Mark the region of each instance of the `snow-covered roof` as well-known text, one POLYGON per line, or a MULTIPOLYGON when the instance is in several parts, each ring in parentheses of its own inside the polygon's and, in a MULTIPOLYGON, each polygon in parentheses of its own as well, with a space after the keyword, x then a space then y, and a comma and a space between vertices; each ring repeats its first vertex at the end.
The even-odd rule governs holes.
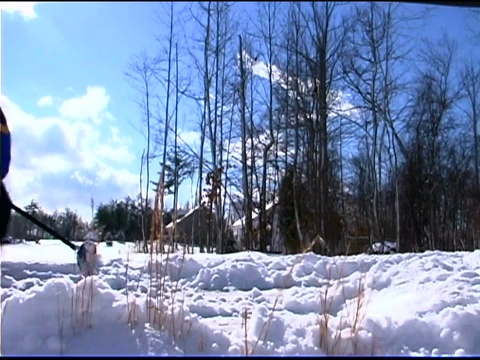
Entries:
MULTIPOLYGON (((245 216, 240 219, 234 222, 235 223, 231 226, 235 229, 236 228, 242 227, 245 222, 246 216, 245 216)), ((259 211, 255 210, 253 210, 252 213, 252 220, 254 221, 259 217, 260 213, 259 211)), ((271 209, 276 203, 277 202, 270 202, 272 203, 268 203, 265 208, 266 210, 267 211, 271 209)))
MULTIPOLYGON (((168 229, 173 228, 174 223, 175 223, 179 224, 182 220, 186 218, 192 214, 197 210, 199 209, 201 205, 198 205, 188 211, 187 213, 180 218, 169 223, 165 228, 168 229)), ((213 205, 212 210, 215 211, 215 206, 214 207, 213 205)))

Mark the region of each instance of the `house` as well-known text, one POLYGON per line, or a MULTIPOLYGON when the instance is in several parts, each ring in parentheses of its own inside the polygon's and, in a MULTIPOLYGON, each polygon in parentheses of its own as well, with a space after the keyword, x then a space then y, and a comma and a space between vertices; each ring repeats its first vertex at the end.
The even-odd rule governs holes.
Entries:
POLYGON ((176 215, 175 212, 175 210, 171 210, 172 221, 176 220, 175 219, 175 214, 176 216, 176 219, 179 220, 183 217, 192 210, 181 208, 176 210, 176 215))
MULTIPOLYGON (((272 202, 266 205, 267 227, 267 235, 270 239, 267 240, 267 246, 271 251, 278 252, 278 250, 272 248, 272 227, 274 220, 277 206, 277 202, 272 202)), ((233 223, 232 229, 236 244, 236 247, 240 249, 244 247, 242 245, 245 226, 246 216, 245 216, 233 223)), ((254 232, 259 229, 260 211, 254 210, 252 213, 252 225, 254 232)))
POLYGON ((175 238, 178 243, 187 243, 197 245, 200 243, 200 239, 206 239, 208 234, 208 215, 209 211, 203 206, 199 205, 188 211, 186 214, 171 222, 165 227, 167 240, 170 243, 173 239, 174 226, 175 228, 175 238))

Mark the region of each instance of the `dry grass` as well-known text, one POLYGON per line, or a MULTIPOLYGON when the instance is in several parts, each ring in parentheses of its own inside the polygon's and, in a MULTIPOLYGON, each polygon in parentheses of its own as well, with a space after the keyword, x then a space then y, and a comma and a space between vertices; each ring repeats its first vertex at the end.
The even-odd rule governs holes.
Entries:
POLYGON ((90 276, 85 278, 75 285, 71 300, 72 304, 72 317, 71 322, 74 333, 82 328, 89 328, 93 327, 93 306, 95 290, 95 283, 96 277, 90 276))
MULTIPOLYGON (((149 261, 147 265, 147 272, 149 280, 148 286, 149 290, 145 304, 146 321, 155 329, 165 331, 174 341, 183 343, 184 350, 186 347, 186 340, 192 326, 191 321, 185 317, 184 298, 184 294, 180 286, 180 276, 183 269, 185 258, 188 253, 188 245, 183 247, 182 252, 173 252, 174 246, 166 245, 168 246, 151 246, 156 252, 150 251, 149 261), (172 261, 176 260, 177 255, 181 256, 180 259, 180 265, 177 274, 170 274, 172 261), (179 293, 182 297, 181 301, 177 301, 179 293), (171 281, 172 276, 178 280, 171 281)), ((133 302, 127 299, 128 305, 128 320, 131 327, 136 321, 137 317, 133 310, 138 308, 133 298, 133 302)), ((199 343, 199 349, 203 348, 203 344, 199 343)))
MULTIPOLYGON (((362 327, 365 317, 368 301, 365 283, 366 276, 364 272, 357 283, 354 297, 350 299, 346 292, 342 281, 338 281, 334 287, 327 287, 320 292, 321 306, 321 310, 318 315, 319 335, 319 341, 321 349, 328 355, 374 355, 375 351, 374 346, 370 349, 362 349, 360 345, 359 333, 362 327), (328 295, 332 290, 337 293, 340 292, 343 296, 343 303, 346 314, 340 316, 340 320, 336 326, 329 326, 332 317, 331 313, 332 303, 331 299, 328 295)), ((327 269, 327 279, 332 279, 331 268, 327 269)))

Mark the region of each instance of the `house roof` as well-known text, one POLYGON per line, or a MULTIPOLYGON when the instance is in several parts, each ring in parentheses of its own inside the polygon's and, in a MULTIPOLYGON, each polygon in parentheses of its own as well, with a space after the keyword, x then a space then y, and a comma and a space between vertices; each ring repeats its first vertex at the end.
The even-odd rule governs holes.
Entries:
MULTIPOLYGON (((234 222, 235 223, 231 226, 235 229, 236 228, 242 227, 245 222, 246 216, 245 216, 240 219, 234 222)), ((277 203, 278 202, 272 202, 266 205, 266 211, 267 211, 273 208, 277 203)), ((259 211, 253 210, 252 213, 252 220, 256 220, 259 216, 259 211)))
MULTIPOLYGON (((184 219, 185 219, 196 211, 201 207, 201 205, 197 205, 197 206, 191 209, 184 215, 181 218, 174 220, 167 225, 166 226, 165 228, 168 229, 173 228, 173 227, 175 223, 178 224, 184 219)), ((215 211, 215 207, 213 204, 213 211, 215 211)))

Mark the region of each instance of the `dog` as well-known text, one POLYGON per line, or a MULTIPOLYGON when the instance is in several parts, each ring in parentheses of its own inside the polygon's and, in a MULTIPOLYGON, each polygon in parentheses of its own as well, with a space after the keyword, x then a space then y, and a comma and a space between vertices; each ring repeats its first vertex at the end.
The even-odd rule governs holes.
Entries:
POLYGON ((77 255, 77 264, 79 268, 81 274, 85 277, 97 275, 97 271, 99 263, 99 259, 97 253, 97 246, 95 242, 91 240, 85 240, 82 245, 78 248, 77 255))

